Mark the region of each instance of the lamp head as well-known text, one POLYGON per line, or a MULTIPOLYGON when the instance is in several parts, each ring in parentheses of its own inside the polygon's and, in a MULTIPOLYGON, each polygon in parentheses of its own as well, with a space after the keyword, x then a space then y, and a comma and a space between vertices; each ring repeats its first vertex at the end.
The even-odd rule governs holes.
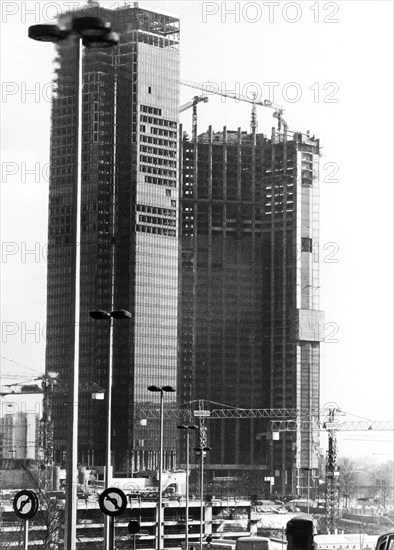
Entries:
POLYGON ((90 37, 94 37, 103 36, 103 34, 110 32, 109 26, 104 24, 102 20, 98 17, 87 16, 83 17, 78 17, 73 19, 71 27, 72 32, 78 33, 81 38, 90 37))
POLYGON ((161 387, 162 391, 167 392, 175 392, 176 390, 172 386, 166 385, 166 386, 161 387))
POLYGON ((62 29, 57 25, 47 24, 40 24, 28 27, 28 37, 34 40, 44 42, 49 42, 56 43, 60 41, 65 39, 69 35, 69 31, 62 29))
POLYGON ((116 32, 111 32, 101 35, 93 35, 83 36, 82 42, 85 47, 90 48, 107 48, 115 46, 119 43, 119 36, 116 32))
POLYGON ((91 311, 89 314, 90 316, 91 317, 96 320, 109 319, 110 317, 110 313, 106 311, 100 309, 100 310, 91 311))
POLYGON ((109 313, 115 319, 127 319, 131 318, 131 314, 129 311, 121 309, 122 310, 115 310, 109 313))

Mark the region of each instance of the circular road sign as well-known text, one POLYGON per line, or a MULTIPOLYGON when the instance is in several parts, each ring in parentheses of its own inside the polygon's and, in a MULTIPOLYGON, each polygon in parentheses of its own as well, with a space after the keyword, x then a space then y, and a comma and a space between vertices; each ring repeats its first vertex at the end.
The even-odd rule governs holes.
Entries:
POLYGON ((20 490, 15 496, 13 500, 13 508, 15 513, 19 518, 27 520, 33 517, 36 513, 39 505, 37 495, 33 491, 27 490, 20 490))
POLYGON ((139 521, 135 520, 131 520, 128 525, 128 529, 129 533, 133 534, 137 534, 140 530, 140 525, 139 521))
POLYGON ((109 516, 116 516, 122 514, 125 509, 127 505, 127 500, 126 496, 123 491, 117 488, 106 488, 101 494, 99 498, 99 507, 103 513, 109 516))

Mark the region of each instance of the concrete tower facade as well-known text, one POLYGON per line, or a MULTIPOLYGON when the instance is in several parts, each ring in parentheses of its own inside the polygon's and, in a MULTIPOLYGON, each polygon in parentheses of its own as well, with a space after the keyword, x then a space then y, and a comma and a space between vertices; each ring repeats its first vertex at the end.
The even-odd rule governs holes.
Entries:
POLYGON ((319 184, 318 180, 319 140, 299 133, 273 131, 270 139, 261 134, 233 131, 213 132, 211 128, 194 142, 184 138, 181 144, 183 151, 181 214, 181 286, 180 327, 181 365, 178 382, 180 401, 184 403, 198 399, 207 399, 228 410, 227 418, 208 421, 208 444, 212 449, 207 459, 212 478, 221 479, 244 476, 260 480, 260 489, 268 486, 279 494, 295 494, 300 486, 303 468, 317 468, 318 430, 313 427, 304 432, 299 425, 294 431, 281 432, 278 440, 273 438, 271 421, 275 418, 258 412, 242 419, 230 408, 253 409, 286 409, 288 420, 317 420, 319 404, 319 345, 323 316, 319 309, 319 273, 317 248, 319 240, 319 184))

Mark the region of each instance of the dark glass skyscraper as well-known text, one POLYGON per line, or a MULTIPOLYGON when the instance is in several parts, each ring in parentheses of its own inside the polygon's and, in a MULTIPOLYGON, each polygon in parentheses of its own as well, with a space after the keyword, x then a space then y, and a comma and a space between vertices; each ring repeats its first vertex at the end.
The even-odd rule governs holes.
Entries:
MULTIPOLYGON (((180 325, 181 367, 179 372, 178 387, 181 403, 203 398, 230 407, 250 409, 298 409, 291 417, 295 420, 317 418, 319 405, 319 345, 322 314, 319 310, 318 224, 319 194, 318 170, 319 140, 299 133, 273 131, 270 139, 261 134, 232 131, 213 132, 211 128, 194 142, 184 138, 181 145, 183 152, 181 214, 181 288, 180 325)), ((208 426, 208 444, 212 449, 207 459, 212 478, 227 479, 233 476, 260 477, 260 482, 269 479, 274 491, 282 495, 298 493, 303 468, 317 468, 318 430, 313 429, 282 432, 278 440, 273 440, 270 417, 264 417, 257 413, 254 418, 239 418, 236 412, 225 419, 210 420, 208 426)))
MULTIPOLYGON (((93 15, 111 23, 112 29, 120 34, 119 46, 106 50, 85 50, 83 62, 82 203, 81 268, 79 455, 82 464, 104 464, 104 448, 105 404, 90 398, 94 383, 105 388, 109 354, 109 323, 90 319, 89 312, 96 309, 126 309, 132 313, 131 321, 114 321, 113 362, 114 367, 112 426, 115 473, 157 467, 158 421, 149 421, 146 427, 138 411, 140 406, 158 406, 157 397, 146 390, 149 384, 176 386, 177 371, 178 232, 177 227, 178 187, 179 21, 175 18, 128 5, 112 10, 90 5, 82 12, 62 15, 61 24, 72 16, 93 15)), ((67 391, 69 373, 73 363, 73 293, 74 267, 72 262, 74 202, 74 191, 76 178, 75 149, 76 122, 75 109, 77 94, 72 46, 66 42, 58 46, 56 89, 52 110, 51 169, 49 207, 49 238, 46 370, 60 373, 58 385, 67 391)), ((64 459, 65 445, 66 412, 63 395, 57 391, 52 400, 55 459, 60 462, 64 459)), ((174 465, 176 435, 172 425, 166 425, 166 465, 174 465)))

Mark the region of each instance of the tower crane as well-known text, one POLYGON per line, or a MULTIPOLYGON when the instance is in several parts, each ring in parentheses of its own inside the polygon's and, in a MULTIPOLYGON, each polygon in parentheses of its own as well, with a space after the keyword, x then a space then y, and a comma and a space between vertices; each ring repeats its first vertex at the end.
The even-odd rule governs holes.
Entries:
MULTIPOLYGON (((24 373, 20 372, 12 372, 8 369, 5 373, 1 364, 0 373, 0 388, 2 380, 19 380, 29 382, 34 378, 35 380, 39 376, 39 372, 35 369, 6 357, 1 355, 1 360, 5 360, 7 362, 11 364, 12 369, 19 368, 21 367, 24 371, 30 371, 31 374, 24 373)), ((6 386, 16 385, 18 384, 6 384, 6 386)), ((24 382, 20 382, 21 384, 24 382)))
POLYGON ((331 534, 335 533, 335 528, 337 523, 339 511, 339 471, 337 465, 337 454, 336 421, 335 414, 341 411, 335 406, 328 407, 328 414, 326 420, 322 426, 327 429, 328 435, 328 447, 326 463, 326 525, 327 533, 331 534))
POLYGON ((326 416, 321 425, 312 420, 293 420, 275 421, 271 422, 271 427, 272 431, 309 431, 313 426, 327 431, 328 435, 328 448, 326 462, 326 528, 328 534, 333 534, 337 525, 339 509, 339 477, 340 473, 337 464, 337 456, 338 452, 337 439, 337 431, 389 431, 393 432, 394 426, 393 422, 389 421, 377 421, 363 420, 339 422, 336 415, 345 414, 334 404, 328 404, 325 409, 326 416))
MULTIPOLYGON (((51 396, 55 393, 67 393, 65 387, 57 382, 58 373, 49 372, 38 377, 30 377, 31 384, 26 384, 27 375, 21 376, 25 383, 20 383, 8 384, 0 387, 0 397, 10 395, 43 394, 42 411, 42 416, 40 420, 40 445, 43 462, 38 472, 40 486, 45 490, 52 486, 53 464, 53 455, 54 451, 53 440, 52 401, 51 396), (41 386, 33 383, 41 380, 41 386)), ((93 394, 104 395, 104 389, 96 383, 90 384, 81 384, 79 388, 81 392, 88 392, 93 394)), ((29 469, 22 465, 25 470, 33 480, 29 469)), ((20 376, 13 376, 14 379, 20 376)))
MULTIPOLYGON (((328 432, 328 447, 326 465, 326 525, 328 534, 334 533, 337 522, 339 507, 339 470, 337 464, 337 431, 393 431, 394 425, 393 421, 379 421, 363 420, 338 422, 337 414, 345 414, 334 404, 329 404, 321 411, 314 409, 258 409, 236 408, 224 405, 219 408, 209 408, 213 405, 219 405, 205 400, 199 400, 183 404, 178 409, 168 408, 164 410, 164 417, 170 419, 180 419, 184 421, 192 421, 194 417, 199 417, 200 431, 206 435, 206 420, 222 419, 263 418, 270 419, 270 432, 324 430, 328 432), (321 423, 319 419, 320 411, 327 415, 321 423), (197 403, 197 408, 192 410, 193 403, 197 403)), ((142 418, 152 419, 159 418, 160 409, 142 408, 138 410, 142 418)), ((256 436, 261 437, 262 433, 256 436)))
MULTIPOLYGON (((176 408, 169 407, 164 409, 164 417, 168 419, 191 421, 194 416, 196 411, 206 411, 206 416, 211 419, 240 418, 247 418, 251 419, 264 418, 273 418, 279 421, 288 420, 293 417, 303 417, 310 418, 315 416, 318 417, 320 411, 318 409, 302 408, 277 408, 269 409, 241 408, 212 402, 208 400, 200 399, 181 404, 176 408)), ((140 418, 151 419, 158 419, 160 415, 160 410, 156 408, 142 406, 138 409, 140 418)))
POLYGON ((193 108, 192 115, 192 141, 195 142, 197 138, 197 104, 200 102, 208 102, 208 97, 205 95, 201 95, 199 96, 194 96, 189 102, 185 104, 180 107, 179 112, 181 113, 188 109, 192 107, 193 108))
POLYGON ((251 99, 235 93, 220 90, 217 84, 212 82, 198 83, 189 80, 181 79, 179 84, 200 90, 206 94, 215 94, 223 97, 227 97, 236 101, 243 101, 252 104, 251 131, 255 134, 257 127, 256 106, 260 106, 274 109, 273 116, 278 119, 278 130, 280 130, 282 125, 287 129, 287 122, 283 119, 284 107, 267 99, 263 100, 257 99, 256 94, 251 99))

